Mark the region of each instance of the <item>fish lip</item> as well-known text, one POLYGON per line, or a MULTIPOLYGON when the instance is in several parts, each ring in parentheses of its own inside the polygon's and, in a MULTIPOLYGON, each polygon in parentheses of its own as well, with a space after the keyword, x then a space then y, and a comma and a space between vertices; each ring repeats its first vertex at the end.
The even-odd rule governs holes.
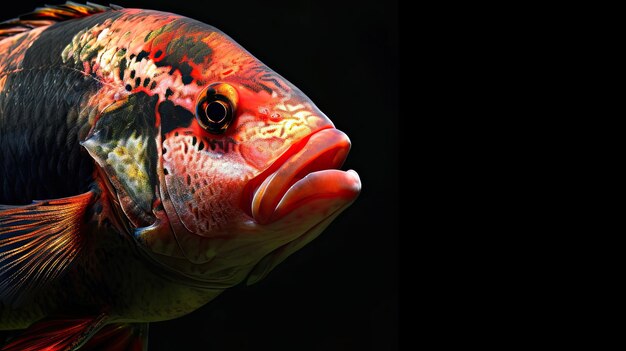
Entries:
POLYGON ((323 197, 341 200, 347 205, 353 201, 359 194, 361 186, 358 174, 352 170, 348 171, 339 170, 346 159, 351 146, 350 140, 346 134, 337 129, 330 127, 316 131, 292 146, 264 172, 249 182, 250 186, 246 191, 244 198, 248 199, 247 204, 250 216, 258 223, 267 224, 278 220, 294 209, 306 204, 308 200, 323 197))

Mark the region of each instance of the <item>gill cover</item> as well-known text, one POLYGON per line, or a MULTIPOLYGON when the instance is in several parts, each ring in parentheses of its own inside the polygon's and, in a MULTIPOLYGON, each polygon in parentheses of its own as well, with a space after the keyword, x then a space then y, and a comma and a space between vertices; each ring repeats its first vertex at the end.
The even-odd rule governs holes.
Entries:
POLYGON ((158 130, 155 125, 155 110, 158 100, 158 96, 150 96, 143 92, 138 92, 112 104, 104 110, 86 140, 81 143, 106 174, 116 193, 120 206, 126 215, 136 227, 143 227, 153 224, 156 218, 152 211, 153 205, 156 198, 156 188, 157 180, 156 169, 157 155, 156 138, 158 134, 158 130))

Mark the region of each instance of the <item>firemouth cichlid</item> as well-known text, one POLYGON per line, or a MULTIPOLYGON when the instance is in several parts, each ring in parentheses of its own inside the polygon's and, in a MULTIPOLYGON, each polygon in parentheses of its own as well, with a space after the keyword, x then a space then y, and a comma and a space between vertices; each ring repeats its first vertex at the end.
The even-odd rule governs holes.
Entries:
POLYGON ((236 284, 258 282, 285 258, 318 236, 358 195, 362 186, 356 172, 339 170, 349 152, 350 140, 301 91, 254 57, 225 34, 211 26, 178 15, 149 10, 70 3, 39 8, 32 13, 0 23, 0 330, 25 329, 2 345, 0 350, 146 350, 148 322, 172 319, 192 312, 236 284))

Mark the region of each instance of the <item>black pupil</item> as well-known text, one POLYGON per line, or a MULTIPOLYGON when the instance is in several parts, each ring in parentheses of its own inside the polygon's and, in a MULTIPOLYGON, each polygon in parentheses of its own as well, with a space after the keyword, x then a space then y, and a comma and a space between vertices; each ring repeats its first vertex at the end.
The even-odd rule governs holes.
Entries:
POLYGON ((227 109, 222 102, 218 101, 211 101, 206 107, 205 112, 207 117, 210 122, 215 123, 219 123, 223 121, 227 114, 227 109))

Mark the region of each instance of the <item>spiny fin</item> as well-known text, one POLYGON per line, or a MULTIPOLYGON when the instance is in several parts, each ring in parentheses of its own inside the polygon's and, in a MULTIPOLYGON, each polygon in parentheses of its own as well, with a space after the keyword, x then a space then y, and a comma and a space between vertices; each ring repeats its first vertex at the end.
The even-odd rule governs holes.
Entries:
POLYGON ((69 1, 64 4, 56 5, 47 5, 43 7, 36 8, 33 12, 23 15, 18 18, 6 21, 0 23, 0 40, 32 29, 38 27, 50 25, 54 23, 72 19, 86 17, 98 13, 105 12, 111 10, 117 10, 121 8, 115 5, 111 7, 104 6, 88 2, 84 5, 69 1))
POLYGON ((41 350, 52 351, 72 351, 78 349, 105 325, 107 317, 105 313, 95 316, 76 318, 67 318, 47 319, 37 322, 31 326, 22 333, 1 348, 0 351, 37 351, 41 350))
POLYGON ((19 305, 22 299, 35 292, 62 274, 70 265, 81 249, 84 239, 80 234, 84 220, 84 215, 94 196, 94 192, 88 192, 83 194, 67 198, 36 202, 30 205, 20 206, 0 206, 0 302, 10 305, 19 305))
POLYGON ((129 324, 126 323, 122 324, 111 324, 104 327, 93 336, 79 351, 95 351, 99 350, 116 351, 146 351, 148 343, 148 323, 143 323, 129 324))

